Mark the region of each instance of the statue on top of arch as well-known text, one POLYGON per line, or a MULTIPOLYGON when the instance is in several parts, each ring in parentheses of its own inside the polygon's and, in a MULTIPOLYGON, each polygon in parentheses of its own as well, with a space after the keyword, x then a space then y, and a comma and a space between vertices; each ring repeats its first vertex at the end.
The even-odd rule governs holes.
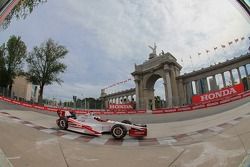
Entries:
POLYGON ((151 49, 152 49, 152 53, 149 54, 149 59, 151 59, 157 56, 156 49, 157 48, 156 43, 154 43, 154 47, 153 47, 149 45, 148 47, 151 49))

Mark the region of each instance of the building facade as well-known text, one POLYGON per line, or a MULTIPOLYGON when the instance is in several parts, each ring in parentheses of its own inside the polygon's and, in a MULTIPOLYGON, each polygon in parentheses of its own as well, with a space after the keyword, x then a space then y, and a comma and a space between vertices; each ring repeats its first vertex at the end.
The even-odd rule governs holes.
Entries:
POLYGON ((135 88, 111 94, 105 94, 105 90, 102 90, 101 98, 105 101, 106 106, 110 103, 119 103, 124 102, 124 97, 128 103, 131 100, 136 101, 136 109, 145 109, 152 110, 156 109, 155 106, 154 83, 160 78, 162 78, 164 82, 164 90, 166 102, 166 107, 180 106, 192 103, 192 96, 203 94, 214 91, 240 83, 243 83, 246 91, 250 89, 250 53, 248 53, 239 57, 220 63, 189 73, 179 74, 182 68, 180 64, 177 63, 177 59, 169 53, 163 53, 158 55, 154 52, 150 54, 150 55, 148 60, 139 65, 135 65, 135 70, 132 74, 135 82, 135 88), (127 97, 136 97, 130 99, 127 97))
POLYGON ((14 79, 14 80, 12 88, 12 95, 11 93, 12 98, 15 98, 22 101, 27 101, 38 102, 38 99, 39 89, 38 85, 34 85, 30 82, 23 76, 19 76, 14 79))

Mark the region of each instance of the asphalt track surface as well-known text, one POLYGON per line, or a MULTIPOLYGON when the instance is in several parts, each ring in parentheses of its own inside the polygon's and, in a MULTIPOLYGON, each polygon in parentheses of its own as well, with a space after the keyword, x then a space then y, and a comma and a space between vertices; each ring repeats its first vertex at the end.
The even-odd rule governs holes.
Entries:
MULTIPOLYGON (((189 120, 208 116, 220 113, 225 112, 230 109, 232 109, 238 106, 246 103, 249 101, 248 98, 233 102, 223 105, 200 110, 191 111, 175 113, 161 114, 140 114, 120 115, 106 115, 100 116, 105 119, 110 119, 120 121, 125 120, 129 120, 135 123, 145 124, 160 123, 174 122, 178 121, 189 120)), ((0 109, 13 110, 33 111, 45 114, 52 115, 56 116, 58 114, 54 113, 36 109, 28 108, 22 106, 0 101, 0 109)))
POLYGON ((197 167, 216 167, 221 166, 230 167, 235 166, 239 167, 245 157, 250 157, 250 135, 249 126, 250 114, 248 109, 250 98, 246 98, 220 106, 212 107, 205 110, 199 110, 187 112, 167 114, 114 115, 106 117, 112 118, 138 120, 145 123, 150 122, 170 122, 176 120, 184 120, 208 116, 214 114, 207 121, 193 120, 187 124, 193 129, 190 134, 186 125, 181 128, 177 128, 183 122, 173 122, 171 128, 155 124, 151 125, 162 129, 156 132, 164 131, 165 135, 169 132, 176 132, 176 136, 159 138, 159 144, 155 145, 156 140, 138 140, 129 138, 123 141, 121 146, 115 141, 105 137, 99 138, 88 138, 81 136, 76 139, 68 138, 79 134, 68 133, 62 134, 57 132, 52 134, 53 130, 41 129, 41 126, 34 126, 33 129, 27 121, 33 120, 34 124, 43 123, 45 125, 54 123, 54 117, 47 116, 46 114, 53 115, 57 114, 35 109, 27 108, 0 101, 0 108, 1 112, 8 112, 10 115, 4 114, 0 115, 0 131, 5 135, 0 135, 0 147, 8 160, 16 167, 25 167, 29 166, 46 167, 53 167, 57 166, 64 167, 80 167, 84 166, 95 167, 102 167, 106 166, 111 167, 141 167, 150 167, 154 166, 161 167, 197 167), (212 131, 207 129, 199 131, 194 130, 203 126, 206 128, 212 129, 212 131), (24 117, 22 123, 16 120, 17 116, 24 117), (225 123, 224 116, 228 116, 231 122, 225 123), (33 112, 29 112, 30 110, 44 114, 38 114, 33 112), (105 145, 99 142, 106 140, 105 145), (240 111, 248 114, 243 116, 240 111), (131 145, 124 147, 123 143, 131 145), (178 129, 185 130, 180 132, 178 129), (184 135, 187 131, 189 134, 184 135), (174 139, 176 143, 172 143, 174 139), (211 123, 215 125, 210 126, 211 123), (235 108, 235 110, 229 110, 235 108))

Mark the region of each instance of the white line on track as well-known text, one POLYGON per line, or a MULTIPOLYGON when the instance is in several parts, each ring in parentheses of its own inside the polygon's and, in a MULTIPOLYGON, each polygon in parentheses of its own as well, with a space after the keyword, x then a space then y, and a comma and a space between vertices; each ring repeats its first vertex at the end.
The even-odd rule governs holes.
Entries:
POLYGON ((57 130, 49 129, 42 129, 44 130, 40 130, 40 131, 51 134, 52 133, 57 132, 57 130))
POLYGON ((127 139, 122 142, 122 146, 139 146, 139 141, 134 139, 127 139))
POLYGON ((109 139, 105 139, 96 137, 97 138, 94 138, 88 142, 88 143, 100 145, 104 145, 108 140, 109 139))
POLYGON ((157 139, 160 144, 163 144, 172 145, 172 144, 177 142, 177 140, 172 137, 166 137, 168 138, 163 138, 157 139))
POLYGON ((67 134, 60 137, 67 139, 72 140, 73 140, 83 135, 75 134, 67 134))
POLYGON ((216 126, 215 127, 207 128, 210 130, 216 132, 221 132, 225 129, 224 128, 216 126))

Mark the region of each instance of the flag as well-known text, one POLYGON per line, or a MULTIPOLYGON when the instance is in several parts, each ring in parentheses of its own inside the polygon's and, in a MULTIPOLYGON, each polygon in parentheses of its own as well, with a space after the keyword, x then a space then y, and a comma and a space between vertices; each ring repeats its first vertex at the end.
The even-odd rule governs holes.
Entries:
POLYGON ((246 38, 242 37, 241 36, 241 40, 244 40, 246 38))
POLYGON ((239 38, 235 39, 236 44, 237 43, 239 39, 237 39, 239 38))
POLYGON ((198 56, 202 54, 200 53, 199 51, 198 56))
POLYGON ((206 53, 211 52, 208 50, 206 50, 206 53))
POLYGON ((214 47, 214 50, 217 50, 217 47, 214 47))
POLYGON ((222 49, 223 48, 227 47, 225 45, 221 45, 222 49))
POLYGON ((231 41, 227 43, 229 44, 230 45, 234 42, 231 41))

